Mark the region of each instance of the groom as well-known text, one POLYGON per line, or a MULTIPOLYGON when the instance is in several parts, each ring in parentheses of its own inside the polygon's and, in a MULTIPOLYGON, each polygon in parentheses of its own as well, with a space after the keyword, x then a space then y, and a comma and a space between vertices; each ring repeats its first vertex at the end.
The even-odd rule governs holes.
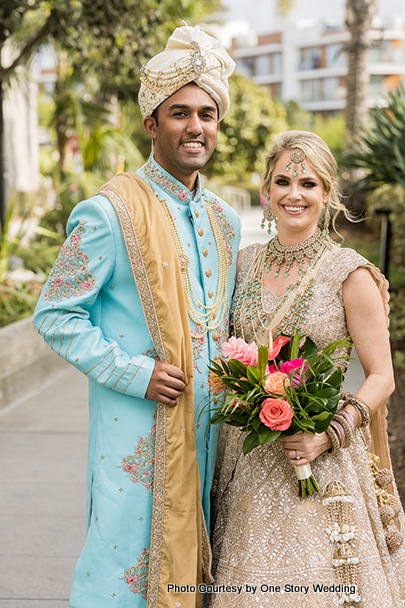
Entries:
POLYGON ((134 607, 171 607, 192 608, 203 605, 197 586, 209 577, 210 552, 206 529, 209 516, 209 496, 216 455, 217 430, 208 427, 209 414, 207 407, 199 417, 201 406, 209 400, 207 363, 217 355, 222 341, 227 338, 229 305, 234 285, 236 258, 240 237, 240 221, 235 211, 202 186, 199 173, 214 151, 219 125, 229 106, 228 79, 235 65, 218 41, 204 33, 200 27, 176 28, 164 51, 152 59, 142 70, 139 100, 145 127, 153 142, 153 154, 137 174, 123 173, 111 178, 94 197, 75 206, 68 223, 68 237, 51 272, 38 304, 34 322, 46 341, 59 354, 89 377, 89 420, 87 537, 74 576, 70 605, 75 608, 134 607), (179 593, 179 586, 187 586, 196 592, 179 593))

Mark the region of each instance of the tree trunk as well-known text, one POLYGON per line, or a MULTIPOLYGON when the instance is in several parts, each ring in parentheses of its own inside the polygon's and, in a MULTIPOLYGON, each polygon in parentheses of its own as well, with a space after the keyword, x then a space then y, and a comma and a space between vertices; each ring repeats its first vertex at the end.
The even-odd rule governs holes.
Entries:
POLYGON ((349 142, 364 124, 367 117, 367 101, 369 78, 367 59, 368 59, 368 49, 370 45, 369 33, 376 10, 376 0, 346 0, 346 24, 350 33, 350 41, 346 48, 348 57, 348 72, 346 80, 346 122, 347 138, 349 142))

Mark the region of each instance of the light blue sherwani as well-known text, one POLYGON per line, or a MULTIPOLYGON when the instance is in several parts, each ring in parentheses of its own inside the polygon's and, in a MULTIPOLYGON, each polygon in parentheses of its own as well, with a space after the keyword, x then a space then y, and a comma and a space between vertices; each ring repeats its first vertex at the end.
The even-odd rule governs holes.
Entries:
MULTIPOLYGON (((88 464, 88 512, 86 542, 75 571, 70 604, 75 608, 146 607, 149 550, 151 530, 156 403, 144 398, 154 367, 154 350, 133 276, 116 211, 108 199, 100 194, 77 205, 70 216, 67 229, 68 235, 41 295, 34 318, 35 325, 49 345, 59 354, 88 376, 90 414, 88 464)), ((195 295, 206 307, 213 304, 217 289, 219 264, 216 243, 205 205, 210 205, 225 242, 228 256, 229 278, 226 308, 230 302, 234 286, 236 259, 240 238, 240 220, 235 211, 202 187, 199 180, 194 199, 184 186, 165 171, 152 158, 137 173, 153 187, 159 199, 166 200, 174 217, 185 253, 190 259, 189 271, 195 295)), ((208 362, 218 354, 220 344, 228 337, 228 317, 227 313, 220 327, 199 338, 199 329, 190 318, 195 371, 194 387, 197 460, 201 479, 201 494, 207 525, 209 521, 209 496, 216 456, 218 428, 207 426, 210 414, 206 409, 199 418, 200 409, 208 402, 208 362)), ((159 236, 150 225, 150 248, 159 236)))

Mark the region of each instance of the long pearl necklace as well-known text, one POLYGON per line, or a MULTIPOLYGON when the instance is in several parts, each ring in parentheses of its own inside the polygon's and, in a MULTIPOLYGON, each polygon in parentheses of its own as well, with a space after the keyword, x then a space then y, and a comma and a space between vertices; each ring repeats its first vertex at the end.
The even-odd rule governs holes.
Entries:
POLYGON ((189 270, 190 259, 185 253, 175 219, 166 200, 160 199, 147 175, 145 176, 159 203, 167 221, 179 261, 183 285, 189 317, 197 326, 197 338, 204 337, 209 331, 218 329, 228 312, 227 302, 229 266, 227 253, 224 239, 215 217, 211 204, 203 196, 205 207, 213 233, 218 254, 219 266, 219 272, 216 296, 212 306, 208 306, 201 302, 197 296, 193 287, 189 270), (218 312, 222 308, 221 313, 218 317, 218 312))

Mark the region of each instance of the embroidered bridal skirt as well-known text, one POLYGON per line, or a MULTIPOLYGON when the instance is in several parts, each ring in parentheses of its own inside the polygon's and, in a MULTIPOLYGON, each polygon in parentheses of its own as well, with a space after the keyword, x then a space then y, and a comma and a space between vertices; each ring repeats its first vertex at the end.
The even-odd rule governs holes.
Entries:
MULTIPOLYGON (((213 570, 217 592, 209 596, 209 608, 329 608, 355 606, 359 608, 405 608, 405 543, 390 554, 388 550, 367 455, 365 442, 370 445, 369 431, 357 431, 352 445, 333 456, 326 452, 310 464, 322 491, 305 500, 298 496, 298 483, 292 466, 288 461, 278 441, 256 448, 244 457, 240 431, 226 425, 222 429, 220 468, 214 489, 213 548, 213 570), (352 590, 336 587, 342 582, 333 559, 337 543, 332 541, 330 513, 322 501, 323 490, 333 479, 342 482, 353 499, 351 514, 355 535, 349 542, 356 560, 357 592, 361 600, 342 603, 344 594, 353 596, 352 590)), ((340 248, 332 253, 316 278, 314 297, 305 330, 322 350, 330 342, 348 335, 342 296, 342 283, 355 268, 363 266, 368 268, 380 289, 384 304, 388 299, 385 281, 379 272, 353 250, 340 248)), ((235 294, 243 294, 248 271, 258 250, 254 244, 244 251, 235 294)), ((270 291, 263 294, 266 313, 274 310, 279 300, 270 291)), ((402 533, 405 529, 404 512, 401 508, 395 522, 402 533)), ((236 325, 233 332, 238 338, 242 332, 248 342, 254 339, 236 325)), ((244 323, 243 308, 240 308, 240 323, 244 323)), ((392 492, 399 499, 394 482, 392 492)))

